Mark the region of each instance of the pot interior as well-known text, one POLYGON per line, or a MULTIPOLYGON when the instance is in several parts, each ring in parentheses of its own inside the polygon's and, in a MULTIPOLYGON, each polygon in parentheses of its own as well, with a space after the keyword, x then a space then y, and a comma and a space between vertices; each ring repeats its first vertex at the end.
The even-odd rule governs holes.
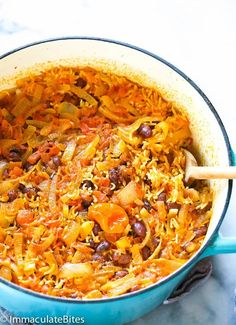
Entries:
MULTIPOLYGON (((3 57, 0 61, 0 89, 14 85, 15 79, 25 76, 30 73, 36 73, 56 65, 77 66, 89 66, 125 76, 130 79, 147 86, 158 88, 165 98, 172 101, 187 113, 191 122, 191 129, 194 141, 193 145, 195 150, 198 154, 200 164, 225 166, 229 166, 229 156, 225 138, 214 110, 209 108, 207 101, 188 79, 177 72, 171 67, 160 59, 154 57, 138 49, 108 41, 87 39, 63 39, 44 42, 23 48, 3 57)), ((209 182, 214 194, 213 215, 205 241, 211 236, 220 220, 225 204, 227 198, 228 188, 228 180, 217 180, 209 182)))

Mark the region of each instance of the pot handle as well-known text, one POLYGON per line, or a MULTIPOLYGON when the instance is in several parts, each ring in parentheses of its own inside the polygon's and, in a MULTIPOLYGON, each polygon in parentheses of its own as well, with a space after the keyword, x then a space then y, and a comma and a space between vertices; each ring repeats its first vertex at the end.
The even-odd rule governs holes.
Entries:
MULTIPOLYGON (((217 233, 212 242, 206 249, 200 257, 199 260, 201 260, 201 259, 209 256, 213 256, 219 254, 225 254, 236 253, 236 237, 224 237, 219 233, 217 233)), ((232 165, 236 167, 236 155, 231 146, 231 153, 232 165)))
POLYGON ((209 246, 206 249, 200 257, 199 259, 201 259, 209 256, 213 256, 219 254, 225 254, 236 253, 236 237, 224 237, 219 233, 218 233, 213 240, 213 243, 209 246))

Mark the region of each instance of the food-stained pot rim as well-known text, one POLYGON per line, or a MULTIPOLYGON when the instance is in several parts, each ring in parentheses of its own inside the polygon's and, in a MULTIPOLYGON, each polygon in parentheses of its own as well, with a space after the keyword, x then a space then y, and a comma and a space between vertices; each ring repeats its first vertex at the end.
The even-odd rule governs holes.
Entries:
MULTIPOLYGON (((108 298, 80 300, 71 298, 55 297, 36 292, 19 286, 0 277, 0 283, 17 290, 25 294, 28 294, 34 297, 50 300, 55 302, 79 304, 84 304, 110 302, 119 300, 123 300, 131 298, 134 296, 141 295, 161 286, 185 270, 200 258, 204 251, 211 243, 218 232, 226 213, 229 203, 231 195, 233 182, 229 179, 228 184, 228 189, 225 204, 221 216, 213 233, 203 246, 195 255, 192 259, 187 262, 179 269, 165 278, 145 288, 129 293, 124 294, 120 296, 108 298)), ((228 154, 228 159, 229 165, 233 165, 233 155, 230 144, 229 139, 222 121, 213 105, 208 98, 198 86, 184 73, 169 62, 155 54, 136 46, 120 41, 103 38, 78 36, 73 36, 71 37, 62 37, 42 40, 37 42, 33 42, 21 47, 19 47, 0 56, 0 65, 2 59, 7 57, 19 51, 35 46, 46 43, 65 41, 81 40, 82 41, 94 41, 114 44, 134 50, 144 54, 162 63, 174 71, 192 86, 204 100, 216 119, 223 135, 228 154)))

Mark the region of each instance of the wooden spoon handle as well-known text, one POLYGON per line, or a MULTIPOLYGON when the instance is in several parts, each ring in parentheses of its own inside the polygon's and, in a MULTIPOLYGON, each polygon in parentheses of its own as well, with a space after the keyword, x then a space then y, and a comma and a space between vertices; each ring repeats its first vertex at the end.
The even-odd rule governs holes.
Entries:
POLYGON ((200 179, 232 179, 236 178, 236 167, 228 166, 230 167, 211 167, 205 166, 207 167, 195 166, 190 166, 188 170, 188 176, 189 178, 200 179))

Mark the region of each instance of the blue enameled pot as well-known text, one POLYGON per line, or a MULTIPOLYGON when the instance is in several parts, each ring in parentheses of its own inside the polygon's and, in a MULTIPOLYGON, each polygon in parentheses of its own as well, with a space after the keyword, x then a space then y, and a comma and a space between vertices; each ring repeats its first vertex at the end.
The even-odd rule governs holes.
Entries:
MULTIPOLYGON (((12 85, 16 77, 23 76, 32 71, 36 72, 49 67, 60 64, 67 65, 87 65, 126 76, 131 79, 146 85, 158 87, 167 99, 172 100, 186 111, 191 121, 191 127, 195 147, 199 150, 204 164, 225 166, 234 165, 234 156, 230 146, 228 137, 220 118, 211 103, 201 90, 195 85, 193 81, 175 67, 159 57, 144 50, 127 44, 103 39, 78 37, 49 40, 29 45, 6 54, 0 58, 0 89, 12 85)), ((207 256, 224 253, 231 253, 236 252, 236 238, 224 238, 219 235, 219 228, 225 215, 229 203, 232 186, 232 180, 217 180, 210 183, 214 193, 213 215, 205 241, 200 250, 180 269, 161 281, 145 289, 110 299, 98 299, 82 301, 71 299, 56 298, 30 291, 0 278, 0 305, 15 315, 21 317, 35 317, 37 323, 40 323, 40 319, 36 317, 63 317, 68 316, 69 324, 82 323, 89 325, 118 325, 127 323, 144 315, 163 303, 183 279, 190 270, 198 261, 207 256), (80 317, 80 323, 78 319, 72 317, 80 317)))

